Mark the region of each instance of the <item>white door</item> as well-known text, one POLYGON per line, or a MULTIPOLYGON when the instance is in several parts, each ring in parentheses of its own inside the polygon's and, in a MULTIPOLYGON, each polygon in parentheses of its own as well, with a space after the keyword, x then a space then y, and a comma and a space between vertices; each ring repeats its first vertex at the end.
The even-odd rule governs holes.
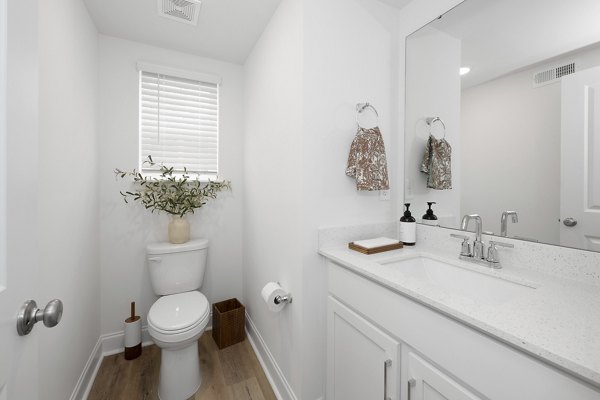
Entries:
POLYGON ((480 400, 481 398, 476 396, 455 381, 411 351, 408 355, 409 396, 409 400, 480 400))
POLYGON ((561 185, 560 245, 600 251, 600 67, 594 67, 562 78, 561 95, 561 185))
POLYGON ((399 354, 400 346, 398 342, 330 296, 328 300, 328 355, 327 400, 359 400, 374 399, 399 400, 399 354))
POLYGON ((41 329, 38 325, 29 336, 18 336, 16 328, 16 316, 22 303, 28 299, 35 299, 39 289, 36 277, 38 264, 36 246, 37 203, 35 175, 37 171, 37 108, 37 1, 0 0, 0 400, 38 400, 38 353, 37 335, 41 329))

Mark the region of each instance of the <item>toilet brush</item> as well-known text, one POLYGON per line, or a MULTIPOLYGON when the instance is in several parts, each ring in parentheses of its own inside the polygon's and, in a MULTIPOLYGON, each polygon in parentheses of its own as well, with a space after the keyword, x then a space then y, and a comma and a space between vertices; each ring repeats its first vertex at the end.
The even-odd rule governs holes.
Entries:
POLYGON ((141 336, 141 317, 135 315, 135 302, 131 302, 130 317, 125 320, 124 329, 125 333, 124 338, 124 355, 126 360, 132 360, 140 356, 142 351, 141 336))

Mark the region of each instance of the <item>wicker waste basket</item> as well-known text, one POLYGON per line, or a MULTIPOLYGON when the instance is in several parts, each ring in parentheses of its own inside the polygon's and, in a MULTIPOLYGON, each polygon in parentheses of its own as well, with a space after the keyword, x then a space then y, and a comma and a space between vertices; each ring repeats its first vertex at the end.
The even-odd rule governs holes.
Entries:
POLYGON ((212 336, 220 350, 221 349, 240 342, 244 340, 245 336, 245 307, 235 298, 213 304, 213 325, 212 336))

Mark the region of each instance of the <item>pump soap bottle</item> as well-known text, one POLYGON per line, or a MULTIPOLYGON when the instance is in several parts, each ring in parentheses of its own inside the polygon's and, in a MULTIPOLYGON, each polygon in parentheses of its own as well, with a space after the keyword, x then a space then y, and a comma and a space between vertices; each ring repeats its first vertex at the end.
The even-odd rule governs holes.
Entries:
POLYGON ((436 204, 436 202, 427 202, 429 208, 426 210, 426 214, 422 216, 422 220, 423 224, 431 225, 436 226, 438 225, 438 219, 431 208, 433 204, 436 204))
POLYGON ((415 245, 416 241, 416 219, 412 216, 410 210, 409 212, 410 203, 405 203, 406 210, 404 213, 403 217, 400 218, 400 240, 404 245, 411 246, 415 245))

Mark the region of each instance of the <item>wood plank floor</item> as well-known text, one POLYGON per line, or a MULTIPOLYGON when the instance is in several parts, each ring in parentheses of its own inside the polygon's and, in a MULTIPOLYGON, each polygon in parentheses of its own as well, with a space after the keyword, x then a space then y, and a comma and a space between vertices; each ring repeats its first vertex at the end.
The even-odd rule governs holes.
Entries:
MULTIPOLYGON (((219 351, 209 330, 199 340, 199 352, 203 380, 200 390, 189 400, 277 400, 252 348, 247 340, 219 351)), ((107 357, 103 360, 90 393, 88 400, 158 400, 158 388, 160 361, 160 350, 157 346, 153 345, 143 348, 142 355, 136 360, 126 361, 122 353, 107 357)))

